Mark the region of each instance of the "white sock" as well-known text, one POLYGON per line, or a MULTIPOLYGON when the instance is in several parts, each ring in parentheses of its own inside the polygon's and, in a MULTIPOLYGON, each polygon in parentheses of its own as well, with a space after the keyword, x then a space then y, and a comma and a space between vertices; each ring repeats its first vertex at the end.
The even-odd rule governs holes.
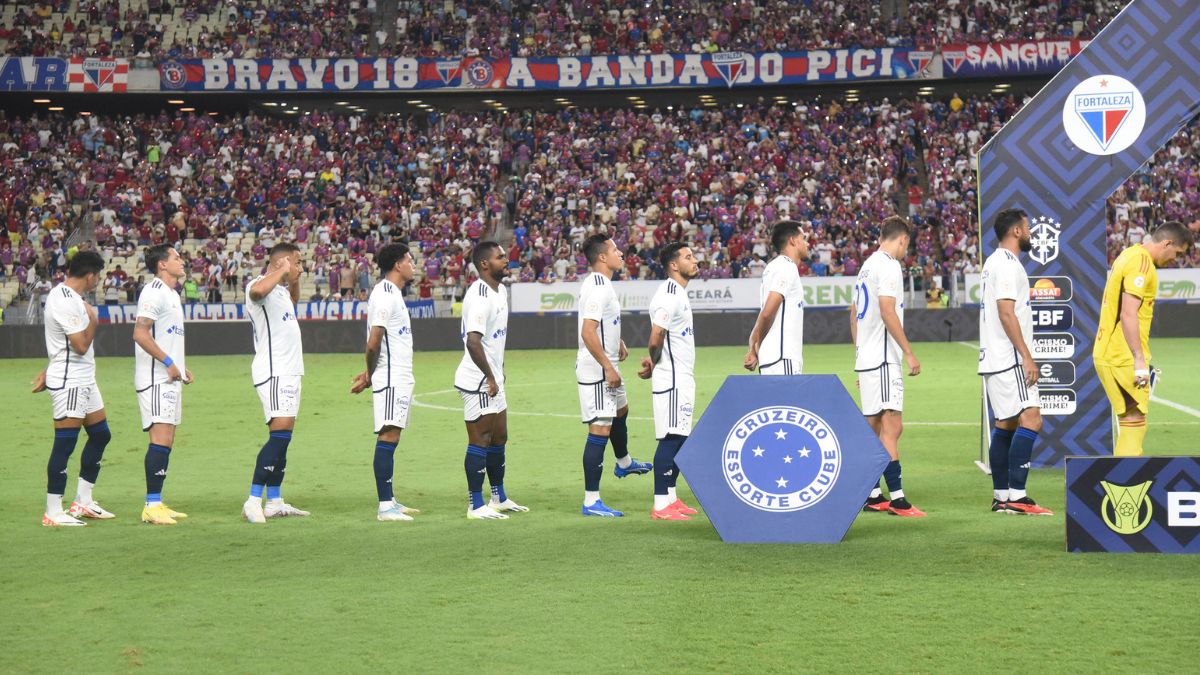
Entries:
POLYGON ((1019 490, 1010 488, 1009 493, 1009 497, 1008 501, 1016 501, 1026 497, 1026 490, 1019 490))
POLYGON ((394 500, 387 501, 380 501, 378 509, 380 512, 388 510, 392 508, 395 504, 394 500))
POLYGON ((662 495, 654 494, 654 510, 660 511, 674 502, 670 495, 662 495))
POLYGON ((246 504, 257 503, 261 504, 262 500, 262 497, 256 497, 251 495, 246 500, 246 504))
POLYGON ((594 492, 589 491, 585 491, 584 504, 582 504, 586 507, 590 507, 600 500, 600 494, 598 491, 594 492))
POLYGON ((672 503, 677 500, 676 487, 668 487, 667 490, 668 496, 672 503))
POLYGON ((77 500, 80 504, 85 505, 92 503, 93 499, 92 491, 94 486, 94 484, 87 481, 80 477, 78 480, 77 496, 77 500))
POLYGON ((1009 490, 994 490, 994 499, 1001 502, 1007 502, 1009 498, 1009 490))
POLYGON ((145 506, 149 508, 163 506, 163 501, 147 501, 145 506))
POLYGON ((45 513, 52 516, 63 513, 62 502, 62 495, 47 494, 46 510, 45 513))
POLYGON ((620 468, 625 469, 629 468, 632 463, 632 459, 630 455, 625 456, 617 459, 617 463, 620 468))
POLYGON ((905 498, 904 497, 904 493, 902 489, 890 492, 889 496, 889 500, 893 501, 905 498))
POLYGON ((281 496, 277 498, 269 499, 267 503, 274 505, 283 505, 284 501, 281 496))
POLYGON ((873 499, 878 498, 882 496, 882 490, 877 485, 871 492, 869 498, 873 499))

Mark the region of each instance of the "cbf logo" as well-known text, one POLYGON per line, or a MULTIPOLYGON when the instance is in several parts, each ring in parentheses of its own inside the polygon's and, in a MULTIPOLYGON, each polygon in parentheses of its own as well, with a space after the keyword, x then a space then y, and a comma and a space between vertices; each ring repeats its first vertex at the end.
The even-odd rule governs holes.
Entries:
POLYGON ((1139 89, 1126 79, 1113 75, 1097 75, 1082 82, 1074 88, 1065 101, 1062 117, 1065 131, 1074 145, 1088 154, 1104 156, 1118 153, 1128 148, 1138 139, 1144 127, 1146 112, 1145 104, 1139 89))
POLYGON ((1154 481, 1148 481, 1134 486, 1123 486, 1101 480, 1100 484, 1106 493, 1100 507, 1101 515, 1106 525, 1114 532, 1124 535, 1136 534, 1145 528, 1151 521, 1153 513, 1153 504, 1147 495, 1154 481))
POLYGON ((741 52, 720 52, 712 54, 711 61, 714 66, 726 83, 728 88, 731 88, 746 71, 746 55, 741 52))
POLYGON ((168 61, 160 65, 160 80, 164 87, 174 90, 182 89, 185 85, 187 81, 187 76, 185 67, 176 61, 168 61))
POLYGON ((797 407, 778 406, 757 409, 744 416, 733 426, 724 443, 722 459, 723 472, 729 488, 744 502, 755 509, 773 512, 788 512, 801 510, 815 505, 829 494, 836 482, 842 466, 842 457, 837 437, 826 421, 809 411, 797 407))
POLYGON ((1057 258, 1059 251, 1059 239, 1061 231, 1061 224, 1048 216, 1040 216, 1034 219, 1030 230, 1032 249, 1030 254, 1031 258, 1043 265, 1057 258))
POLYGON ((469 83, 476 87, 486 87, 491 84, 494 74, 492 65, 488 62, 482 59, 476 59, 466 66, 466 72, 469 83))

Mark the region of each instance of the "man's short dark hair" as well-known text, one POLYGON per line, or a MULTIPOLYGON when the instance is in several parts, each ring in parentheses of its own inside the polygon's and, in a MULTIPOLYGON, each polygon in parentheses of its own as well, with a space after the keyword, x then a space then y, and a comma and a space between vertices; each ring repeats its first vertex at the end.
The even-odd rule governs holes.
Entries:
POLYGON ((487 240, 478 243, 472 253, 471 260, 477 271, 478 272, 482 271, 482 263, 492 255, 492 251, 498 249, 502 250, 501 245, 494 241, 487 240))
POLYGON ((1023 220, 1027 218, 1027 214, 1024 210, 1016 208, 1001 210, 996 216, 993 227, 996 236, 998 241, 1003 241, 1011 229, 1019 225, 1023 220))
POLYGON ((678 241, 667 244, 660 252, 659 260, 664 270, 678 257, 681 250, 688 247, 687 243, 678 241))
POLYGON ((907 220, 899 216, 892 216, 887 218, 882 222, 880 230, 880 241, 889 241, 899 236, 906 235, 911 237, 911 229, 907 220))
POLYGON ((582 245, 582 250, 586 258, 589 265, 594 265, 599 256, 607 252, 607 243, 610 239, 609 235, 600 233, 592 235, 585 239, 582 245))
POLYGON ((146 252, 145 259, 146 267, 151 274, 157 274, 159 264, 169 258, 169 254, 172 249, 171 245, 165 243, 149 247, 146 252))
POLYGON ((93 250, 86 250, 82 251, 78 251, 72 258, 69 264, 69 276, 75 278, 80 278, 92 273, 98 274, 103 271, 105 264, 102 256, 97 252, 93 250))
POLYGON ((1194 243, 1194 236, 1188 227, 1179 221, 1168 221, 1154 230, 1152 234, 1152 241, 1160 242, 1168 239, 1177 245, 1182 245, 1185 249, 1189 249, 1194 243))
POLYGON ((782 249, 792 237, 800 235, 802 231, 801 223, 793 220, 784 220, 777 223, 773 228, 771 238, 772 246, 776 253, 782 253, 782 249))
POLYGON ((412 255, 407 243, 392 243, 382 247, 375 256, 375 260, 382 274, 386 274, 393 270, 396 264, 404 260, 405 256, 412 255))
POLYGON ((269 256, 272 259, 280 255, 289 255, 300 251, 299 247, 291 243, 284 242, 277 244, 270 249, 269 256))

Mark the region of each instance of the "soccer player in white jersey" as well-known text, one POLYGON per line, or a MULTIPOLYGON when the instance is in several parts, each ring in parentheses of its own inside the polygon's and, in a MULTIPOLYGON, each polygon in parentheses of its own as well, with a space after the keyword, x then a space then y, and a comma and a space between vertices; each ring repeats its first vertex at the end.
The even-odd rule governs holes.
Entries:
POLYGON ((141 521, 157 525, 173 525, 187 514, 172 510, 163 503, 162 492, 177 427, 181 420, 182 402, 182 385, 193 382, 192 373, 185 367, 185 332, 182 305, 175 286, 185 273, 183 260, 175 249, 165 243, 147 249, 145 263, 148 270, 154 277, 139 294, 136 322, 133 331, 135 366, 134 382, 138 398, 143 430, 149 432, 149 444, 144 463, 147 493, 141 521))
POLYGON ((660 251, 660 261, 669 278, 658 287, 649 307, 651 330, 648 345, 649 357, 642 359, 639 378, 651 380, 655 431, 658 445, 654 458, 654 499, 651 516, 655 520, 688 520, 697 512, 677 497, 675 490, 680 468, 675 464, 675 456, 690 434, 695 404, 694 366, 695 362, 694 328, 691 309, 686 290, 689 281, 698 275, 699 269, 691 249, 681 242, 672 242, 660 251))
POLYGON ((575 370, 582 422, 588 425, 588 434, 583 453, 585 492, 581 513, 585 516, 616 517, 623 516, 622 512, 608 507, 601 500, 599 492, 606 446, 611 438, 617 462, 614 472, 618 479, 631 474, 646 474, 653 468, 649 462, 636 462, 629 456, 627 422, 628 406, 626 393, 617 364, 628 356, 627 348, 621 337, 621 309, 611 278, 624 265, 622 252, 607 234, 589 236, 582 244, 582 250, 590 266, 590 273, 582 279, 578 301, 578 349, 575 370))
POLYGON ((44 526, 84 526, 83 518, 108 519, 115 517, 93 500, 92 491, 97 479, 104 450, 111 438, 102 397, 96 382, 93 343, 98 324, 96 310, 81 297, 93 292, 99 283, 104 267, 103 258, 96 251, 80 251, 70 261, 67 279, 49 291, 45 304, 45 340, 49 362, 47 368, 36 377, 33 384, 33 392, 49 391, 51 395, 55 436, 47 468, 47 500, 42 522, 44 526), (67 481, 67 463, 76 446, 81 426, 86 428, 88 438, 81 457, 77 494, 68 511, 64 512, 62 503, 67 481))
POLYGON ((1042 427, 1038 386, 1039 370, 1030 350, 1033 330, 1028 276, 1018 256, 1032 249, 1028 216, 1021 209, 1006 209, 997 214, 993 228, 1000 246, 986 259, 982 272, 983 299, 980 315, 980 349, 978 373, 983 376, 986 394, 995 421, 990 443, 989 456, 994 490, 991 511, 1035 515, 1054 515, 1051 511, 1040 506, 1025 493, 1033 446, 1042 427))
POLYGON ((764 268, 760 291, 760 312, 749 337, 749 349, 742 364, 749 371, 757 370, 763 375, 796 375, 802 372, 804 294, 797 265, 808 258, 809 248, 800 224, 789 219, 775 224, 772 233, 772 245, 778 255, 764 268))
POLYGON ((907 252, 911 236, 907 221, 896 215, 884 220, 880 228, 878 248, 864 263, 856 280, 854 301, 850 313, 850 330, 856 349, 855 370, 857 374, 862 412, 892 459, 882 474, 890 495, 885 499, 878 485, 874 487, 864 507, 866 511, 886 512, 902 517, 922 517, 926 515, 907 500, 902 487, 898 442, 901 434, 904 391, 902 358, 910 376, 919 375, 921 367, 904 333, 903 276, 900 261, 907 252))
POLYGON ((251 369, 251 379, 260 399, 269 434, 256 459, 249 496, 241 512, 247 522, 261 524, 268 518, 311 515, 283 501, 281 489, 287 463, 287 453, 293 434, 301 399, 302 379, 304 372, 301 334, 296 314, 296 305, 299 301, 301 265, 299 247, 289 243, 280 243, 271 248, 266 271, 247 283, 245 309, 252 327, 255 351, 251 369), (264 490, 268 501, 264 510, 263 504, 264 490))
POLYGON ((470 500, 467 515, 469 519, 507 519, 506 511, 529 511, 509 498, 504 488, 505 450, 508 434, 503 365, 509 313, 508 294, 502 280, 508 275, 507 257, 501 245, 491 241, 481 241, 474 249, 471 259, 480 277, 467 289, 462 306, 461 334, 464 344, 464 354, 456 371, 454 384, 462 396, 468 441, 464 464, 470 500), (485 473, 491 485, 492 494, 489 503, 483 502, 482 489, 485 473))
POLYGON ((412 521, 412 514, 420 511, 395 501, 393 491, 394 455, 403 429, 407 428, 415 381, 413 373, 413 335, 410 317, 402 290, 414 277, 414 260, 407 244, 393 243, 383 247, 374 257, 383 277, 373 289, 368 302, 367 317, 369 329, 365 351, 366 369, 353 378, 351 392, 355 394, 371 388, 374 407, 374 430, 377 435, 373 464, 378 500, 377 521, 412 521))

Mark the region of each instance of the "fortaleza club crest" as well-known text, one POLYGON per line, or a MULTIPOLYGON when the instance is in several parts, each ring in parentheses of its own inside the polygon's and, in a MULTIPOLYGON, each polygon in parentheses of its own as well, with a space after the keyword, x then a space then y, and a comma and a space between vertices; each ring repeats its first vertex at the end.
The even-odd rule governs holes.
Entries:
POLYGON ((1126 79, 1113 75, 1097 75, 1083 81, 1072 90, 1065 102, 1062 116, 1064 128, 1073 144, 1087 153, 1100 156, 1116 154, 1130 147, 1139 137, 1143 129, 1146 116, 1146 107, 1139 89, 1126 79))
POLYGON ((746 70, 746 55, 741 52, 719 52, 713 54, 711 58, 712 63, 718 72, 727 84, 727 88, 731 88, 746 70))
POLYGON ((824 419, 805 409, 787 406, 763 407, 748 413, 735 423, 726 438, 722 452, 722 468, 728 486, 743 502, 756 509, 773 512, 788 512, 802 510, 817 504, 830 493, 838 478, 842 465, 842 455, 836 434, 824 419))
POLYGON ((1102 519, 1111 530, 1119 534, 1126 535, 1136 534, 1142 530, 1151 522, 1153 514, 1153 504, 1147 495, 1154 481, 1147 481, 1137 485, 1127 486, 1101 481, 1100 484, 1106 493, 1100 505, 1102 519))
POLYGON ((450 60, 440 60, 436 61, 435 66, 436 71, 443 85, 449 86, 456 80, 460 79, 462 74, 461 60, 456 59, 450 60))
POLYGON ((1031 225, 1030 232, 1032 249, 1030 253, 1031 258, 1043 265, 1047 264, 1057 258, 1060 250, 1059 241, 1062 225, 1052 218, 1045 216, 1037 216, 1031 225))

